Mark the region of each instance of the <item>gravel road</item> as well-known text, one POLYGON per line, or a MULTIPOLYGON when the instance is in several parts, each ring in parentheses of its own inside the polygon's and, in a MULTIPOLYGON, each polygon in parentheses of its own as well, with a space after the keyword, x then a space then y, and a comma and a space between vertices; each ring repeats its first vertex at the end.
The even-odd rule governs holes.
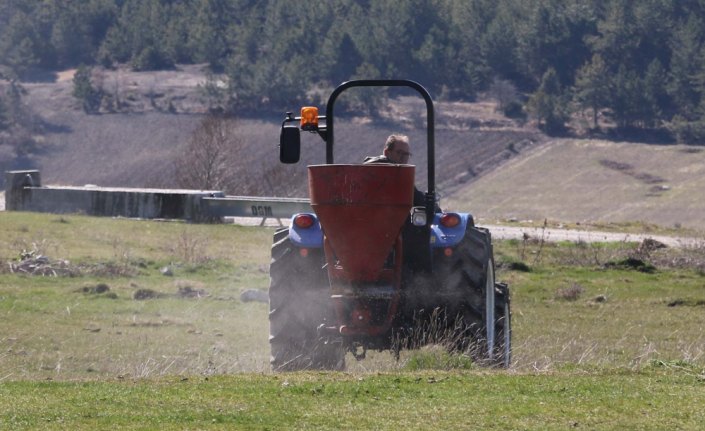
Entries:
MULTIPOLYGON (((529 238, 554 242, 564 241, 583 242, 641 242, 648 238, 658 241, 670 247, 705 247, 705 238, 681 237, 675 237, 660 235, 608 232, 575 230, 548 228, 489 225, 480 225, 489 229, 493 237, 497 239, 523 239, 527 234, 529 238)), ((262 219, 258 218, 228 218, 227 221, 242 225, 261 225, 262 219)), ((266 219, 263 226, 282 226, 277 219, 266 219)), ((280 221, 285 225, 289 222, 286 218, 280 221)))
POLYGON ((522 239, 526 235, 535 239, 542 239, 553 242, 563 241, 586 242, 641 242, 648 238, 662 243, 671 247, 690 247, 703 246, 705 242, 704 238, 680 237, 673 237, 660 235, 640 234, 574 230, 543 228, 486 225, 494 238, 503 239, 522 239))

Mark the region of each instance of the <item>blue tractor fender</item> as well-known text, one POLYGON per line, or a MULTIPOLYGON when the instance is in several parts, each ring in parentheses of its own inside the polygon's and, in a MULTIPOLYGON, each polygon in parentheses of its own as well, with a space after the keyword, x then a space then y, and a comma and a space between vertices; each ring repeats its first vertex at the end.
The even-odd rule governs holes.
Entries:
MULTIPOLYGON (((472 215, 468 213, 455 213, 460 217, 460 223, 452 227, 443 226, 440 222, 440 218, 443 214, 435 214, 431 229, 430 244, 432 248, 438 248, 453 247, 459 244, 464 237, 467 227, 475 225, 472 215)), ((314 218, 314 222, 312 226, 305 228, 299 227, 294 223, 294 219, 301 213, 297 213, 292 216, 289 228, 289 237, 291 242, 298 247, 313 248, 323 248, 323 233, 318 219, 314 213, 306 213, 314 218)))
POLYGON ((459 216, 460 222, 455 226, 451 227, 443 226, 440 221, 440 220, 444 213, 436 213, 431 228, 431 236, 430 240, 432 248, 440 248, 453 247, 459 244, 464 238, 468 226, 474 226, 474 220, 471 214, 467 213, 451 213, 459 216))
POLYGON ((298 247, 313 248, 323 248, 323 233, 321 229, 320 223, 316 215, 313 213, 297 213, 292 216, 289 228, 289 237, 291 242, 298 247), (304 228, 297 226, 294 222, 295 218, 301 214, 305 214, 313 217, 314 222, 309 228, 304 228))

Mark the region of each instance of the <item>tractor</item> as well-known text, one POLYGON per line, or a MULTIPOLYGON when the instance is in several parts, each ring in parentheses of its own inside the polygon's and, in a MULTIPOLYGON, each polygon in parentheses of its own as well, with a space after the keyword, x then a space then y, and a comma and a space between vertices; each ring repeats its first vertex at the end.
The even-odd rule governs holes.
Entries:
POLYGON ((323 117, 315 107, 302 107, 300 116, 287 112, 280 131, 279 155, 281 163, 297 163, 300 158, 302 130, 318 134, 326 143, 326 164, 308 166, 309 196, 313 212, 294 214, 289 226, 275 231, 271 253, 269 300, 271 363, 273 371, 291 371, 311 369, 343 370, 348 352, 357 360, 363 359, 368 350, 390 351, 399 359, 400 350, 418 348, 426 344, 439 344, 456 353, 469 355, 475 363, 498 367, 509 367, 511 359, 510 296, 508 285, 495 281, 495 266, 490 231, 475 225, 473 217, 468 213, 440 211, 435 192, 434 107, 430 94, 423 86, 411 80, 356 80, 342 83, 330 94, 323 117), (413 206, 415 166, 407 164, 334 164, 334 105, 341 92, 354 87, 409 87, 421 95, 426 103, 428 180, 424 206, 413 206))

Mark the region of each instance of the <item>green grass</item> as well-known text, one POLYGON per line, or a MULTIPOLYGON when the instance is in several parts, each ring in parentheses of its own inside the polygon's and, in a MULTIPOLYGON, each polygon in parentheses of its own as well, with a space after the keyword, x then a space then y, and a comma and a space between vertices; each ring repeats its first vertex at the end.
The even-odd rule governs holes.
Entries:
POLYGON ((369 352, 367 359, 358 363, 348 356, 348 372, 271 374, 268 364, 267 304, 240 302, 239 293, 247 288, 266 289, 272 229, 84 217, 0 212, 0 429, 400 429, 699 429, 705 418, 701 407, 705 401, 705 262, 702 249, 640 251, 636 244, 584 244, 505 241, 494 244, 499 279, 511 283, 514 351, 511 370, 489 370, 476 367, 464 356, 451 355, 436 346, 403 353, 398 363, 387 353, 369 352), (21 254, 47 257, 51 265, 69 267, 70 276, 38 276, 10 272, 21 254), (655 266, 651 273, 612 264, 630 256, 655 266), (154 299, 135 300, 133 295, 142 288, 157 293, 154 299), (179 296, 186 289, 204 294, 196 298, 179 296), (172 269, 172 277, 161 274, 164 266, 172 269))
POLYGON ((166 374, 206 374, 268 369, 267 304, 239 302, 239 294, 246 289, 266 289, 268 285, 268 245, 271 241, 271 230, 219 225, 192 225, 179 223, 13 213, 0 213, 0 317, 0 380, 55 378, 151 377, 166 374), (55 267, 58 261, 67 261, 77 274, 69 277, 43 277, 9 272, 9 263, 16 263, 22 250, 35 250, 35 254, 47 256, 55 267), (139 289, 154 291, 161 297, 140 301, 132 298, 139 289), (202 298, 185 298, 178 295, 181 288, 204 293, 202 298), (101 294, 89 293, 99 284, 108 285, 109 291, 101 294), (174 276, 163 276, 161 270, 170 267, 174 276))
POLYGON ((705 359, 705 306, 670 306, 675 300, 686 298, 705 299, 705 277, 689 272, 676 271, 665 273, 647 274, 634 271, 619 271, 565 268, 557 270, 542 269, 526 274, 508 274, 508 281, 515 287, 513 304, 515 356, 519 368, 551 369, 560 364, 586 364, 611 367, 616 366, 635 367, 654 359, 695 361, 701 364, 705 359), (582 292, 576 300, 562 299, 558 292, 572 286, 581 286, 582 292))
POLYGON ((564 364, 576 364, 612 367, 637 367, 652 360, 682 360, 701 364, 705 361, 705 251, 701 248, 681 250, 663 249, 650 252, 640 251, 637 244, 621 243, 606 243, 585 244, 525 242, 513 240, 497 244, 495 254, 499 267, 515 267, 518 261, 527 267, 522 271, 499 270, 499 278, 508 282, 512 288, 512 301, 515 367, 519 369, 553 369, 564 364), (616 264, 628 257, 655 267, 655 272, 645 272, 616 264), (566 292, 578 293, 576 298, 566 297, 566 292))
POLYGON ((549 373, 443 372, 382 373, 359 375, 336 373, 300 373, 280 375, 252 374, 188 378, 168 377, 139 380, 75 382, 53 382, 27 381, 6 383, 1 388, 0 426, 4 429, 269 429, 538 429, 542 430, 585 429, 700 429, 705 418, 702 406, 705 401, 705 385, 703 371, 677 365, 655 363, 638 372, 619 370, 574 370, 549 373))

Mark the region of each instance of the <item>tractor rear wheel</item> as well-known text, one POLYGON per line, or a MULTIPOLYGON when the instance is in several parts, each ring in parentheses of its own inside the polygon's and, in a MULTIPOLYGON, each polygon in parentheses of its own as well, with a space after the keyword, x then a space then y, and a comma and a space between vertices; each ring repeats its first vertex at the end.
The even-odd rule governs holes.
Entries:
POLYGON ((478 362, 492 366, 509 366, 511 341, 509 294, 507 285, 495 283, 494 259, 490 233, 485 228, 469 227, 464 238, 455 250, 452 263, 448 269, 446 286, 454 292, 461 295, 458 306, 449 307, 456 319, 454 325, 462 335, 458 335, 456 346, 458 350, 469 351, 478 362))
POLYGON ((269 291, 270 307, 269 317, 270 329, 271 366, 274 371, 293 371, 311 369, 341 370, 345 368, 344 351, 340 342, 319 337, 317 331, 318 325, 331 321, 333 316, 327 272, 323 267, 324 262, 321 249, 310 249, 306 256, 299 253, 299 249, 289 240, 288 227, 277 231, 274 236, 270 269, 270 287, 269 291))

